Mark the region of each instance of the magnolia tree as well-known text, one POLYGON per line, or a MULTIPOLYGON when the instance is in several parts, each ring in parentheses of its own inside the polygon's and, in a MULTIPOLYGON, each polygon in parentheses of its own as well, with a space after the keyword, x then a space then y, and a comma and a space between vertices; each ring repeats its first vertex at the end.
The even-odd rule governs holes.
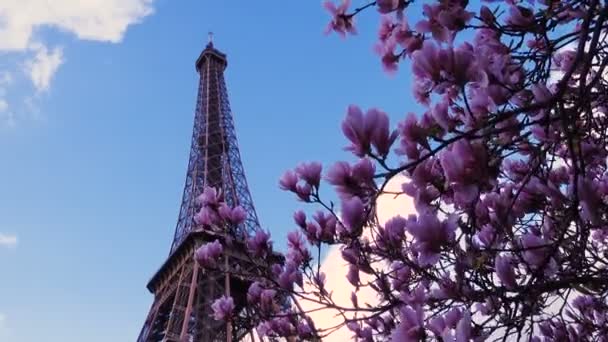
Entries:
MULTIPOLYGON (((413 96, 426 110, 408 114, 395 125, 381 109, 363 110, 353 104, 349 106, 341 130, 350 143, 347 149, 359 159, 355 163, 339 162, 323 171, 319 163, 303 163, 281 177, 280 187, 320 210, 310 218, 300 210, 293 215, 298 229, 288 235, 288 249, 281 261, 276 260, 268 232, 260 231, 246 239, 248 253, 260 266, 246 296, 256 315, 247 317, 262 338, 322 339, 344 325, 361 341, 480 341, 484 340, 579 341, 608 341, 608 173, 606 169, 608 122, 608 2, 604 0, 576 1, 540 0, 493 2, 472 5, 466 1, 446 0, 426 2, 418 14, 409 0, 379 0, 354 9, 348 0, 324 5, 332 15, 329 30, 344 36, 355 33, 355 19, 364 14, 380 13, 377 49, 386 72, 396 72, 399 65, 410 66, 414 77, 413 96), (347 278, 352 290, 351 304, 335 303, 316 258, 328 246, 339 249, 348 268, 347 278), (396 216, 382 225, 377 219, 376 204, 390 179, 405 176, 400 195, 413 197, 417 214, 396 216), (314 324, 305 308, 299 304, 304 300, 315 302, 318 310, 334 310, 342 320, 338 326, 323 329, 314 324), (322 197, 323 178, 341 200, 336 206, 322 197), (357 294, 365 288, 377 295, 373 306, 360 302, 357 294)), ((212 205, 203 203, 201 215, 209 225, 237 224, 245 217, 236 209, 222 208, 217 199, 212 205)), ((204 267, 213 267, 222 255, 222 244, 204 245, 195 255, 204 267)), ((233 299, 223 296, 214 303, 215 318, 230 321, 235 313, 233 299)))

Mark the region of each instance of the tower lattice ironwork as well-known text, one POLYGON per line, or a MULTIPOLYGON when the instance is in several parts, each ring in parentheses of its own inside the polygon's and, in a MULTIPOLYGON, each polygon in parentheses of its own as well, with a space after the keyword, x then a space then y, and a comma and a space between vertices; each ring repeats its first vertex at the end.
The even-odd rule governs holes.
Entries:
POLYGON ((233 248, 224 251, 223 269, 215 271, 204 270, 193 260, 194 251, 203 243, 223 238, 220 233, 201 229, 194 221, 194 216, 199 208, 195 200, 202 192, 205 185, 221 189, 225 201, 231 206, 239 205, 247 211, 246 221, 234 231, 246 234, 258 228, 259 224, 247 184, 240 156, 224 78, 224 71, 227 66, 226 55, 215 49, 211 38, 194 65, 200 77, 189 160, 184 191, 175 233, 168 258, 146 286, 154 295, 154 300, 137 342, 186 341, 231 341, 253 339, 251 327, 246 326, 246 291, 249 280, 231 274, 229 270, 237 268, 241 270, 254 266, 239 247, 238 238, 233 248), (231 295, 235 302, 237 313, 229 324, 213 320, 211 307, 212 301, 223 294, 231 295))

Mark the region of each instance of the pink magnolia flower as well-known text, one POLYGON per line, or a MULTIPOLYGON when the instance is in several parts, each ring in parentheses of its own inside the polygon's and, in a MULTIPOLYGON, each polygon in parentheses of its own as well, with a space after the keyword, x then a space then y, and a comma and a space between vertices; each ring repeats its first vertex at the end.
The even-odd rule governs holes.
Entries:
POLYGON ((351 145, 345 149, 352 151, 356 156, 362 157, 366 154, 369 154, 373 145, 377 153, 381 156, 385 156, 388 152, 397 135, 394 131, 390 133, 389 126, 389 120, 387 114, 377 109, 373 108, 369 110, 364 114, 359 107, 352 105, 348 108, 346 119, 342 123, 342 130, 344 134, 351 142, 351 145))
POLYGON ((307 249, 305 241, 300 231, 293 231, 287 234, 287 244, 288 250, 287 255, 287 259, 293 261, 296 265, 300 265, 304 263, 309 261, 311 257, 308 249, 307 249))
POLYGON ((456 227, 455 216, 445 221, 440 221, 435 214, 427 212, 422 214, 408 222, 407 229, 410 234, 414 237, 414 242, 413 247, 415 251, 419 253, 418 258, 418 262, 421 266, 434 265, 439 259, 439 253, 442 247, 446 246, 454 240, 456 227))
POLYGON ((319 187, 321 177, 322 165, 317 162, 311 162, 309 163, 301 163, 295 170, 298 176, 306 182, 311 186, 317 188, 319 187))
POLYGON ((231 317, 235 307, 233 297, 223 296, 216 300, 211 306, 213 311, 214 319, 220 321, 226 321, 231 317))
POLYGON ((377 155, 384 158, 389 152, 392 145, 397 137, 398 134, 395 130, 391 131, 389 125, 389 120, 386 113, 372 107, 366 114, 366 125, 371 123, 371 143, 375 150, 377 155))
POLYGON ((316 239, 320 241, 327 242, 332 242, 336 233, 337 221, 333 214, 328 214, 321 211, 317 211, 313 216, 313 217, 317 223, 318 228, 315 235, 316 239))
POLYGON ((462 30, 469 21, 473 18, 475 13, 467 11, 461 6, 459 2, 454 1, 447 5, 442 5, 439 13, 437 17, 438 22, 448 30, 453 32, 462 30))
POLYGON ((296 192, 296 187, 298 182, 298 178, 295 172, 291 170, 289 170, 284 173, 279 182, 280 188, 284 190, 289 191, 296 192))
POLYGON ((334 185, 341 199, 346 199, 354 196, 365 197, 371 195, 375 190, 376 186, 374 181, 375 167, 373 163, 368 158, 363 158, 353 165, 352 166, 346 162, 339 162, 333 165, 326 175, 326 179, 330 184, 334 185))
POLYGON ((485 23, 489 25, 493 24, 494 23, 496 19, 493 13, 488 7, 484 5, 480 9, 480 16, 484 22, 485 23))
POLYGON ((600 217, 600 212, 598 209, 603 202, 594 186, 594 182, 588 179, 579 176, 578 181, 578 195, 580 202, 581 208, 580 215, 583 220, 591 222, 594 225, 599 225, 603 222, 600 217))
POLYGON ((487 153, 485 149, 481 144, 477 143, 472 144, 466 140, 460 139, 452 144, 449 148, 443 151, 440 156, 441 166, 445 175, 446 182, 452 186, 454 190, 454 198, 458 206, 465 206, 473 201, 479 193, 479 188, 478 184, 485 181, 487 177, 487 153))
POLYGON ((197 197, 197 203, 204 206, 214 206, 218 205, 221 200, 221 193, 218 192, 215 188, 206 186, 203 190, 202 194, 197 197))
POLYGON ((434 39, 439 42, 448 42, 451 38, 450 31, 445 26, 440 23, 439 17, 441 10, 440 5, 437 4, 433 5, 423 4, 423 13, 427 19, 419 21, 416 25, 416 30, 422 32, 427 33, 431 33, 434 39))
POLYGON ((401 58, 401 54, 395 54, 395 49, 397 44, 394 39, 390 39, 376 46, 376 51, 381 58, 382 67, 385 72, 390 75, 394 75, 398 69, 398 63, 401 58))
POLYGON ((256 304, 260 299, 261 294, 264 289, 260 282, 256 281, 251 284, 247 292, 247 301, 251 304, 256 304))
POLYGON ((390 340, 396 342, 398 341, 405 342, 418 342, 424 335, 424 314, 421 307, 414 308, 407 306, 400 310, 400 322, 393 332, 390 340))
POLYGON ((535 21, 534 14, 530 9, 520 6, 511 6, 509 10, 509 15, 506 20, 506 23, 509 25, 520 28, 527 28, 531 26, 535 21))
POLYGON ((194 220, 197 224, 205 226, 215 226, 221 223, 220 218, 217 212, 212 208, 207 206, 203 206, 198 213, 194 215, 194 220))
POLYGON ((312 189, 310 185, 307 183, 305 184, 299 184, 296 186, 296 190, 295 192, 298 197, 301 201, 308 202, 310 201, 310 197, 312 193, 312 189))
POLYGON ((274 299, 276 295, 276 291, 271 289, 265 289, 260 292, 259 299, 260 308, 265 312, 267 312, 271 313, 277 311, 278 307, 274 299))
POLYGON ((228 204, 222 203, 219 208, 220 217, 229 223, 235 225, 241 224, 245 221, 247 213, 241 206, 237 206, 233 208, 228 207, 228 204))
POLYGON ((278 275, 277 281, 283 289, 288 290, 292 290, 295 284, 301 287, 303 286, 303 277, 298 268, 294 263, 288 261, 284 267, 282 272, 278 275))
POLYGON ((558 52, 553 58, 553 62, 554 60, 555 64, 561 71, 566 72, 570 71, 574 65, 574 62, 576 58, 576 51, 570 50, 566 51, 558 52))
POLYGON ((433 42, 427 40, 423 43, 422 48, 412 53, 412 71, 417 78, 424 80, 429 80, 437 83, 440 79, 440 75, 442 68, 442 64, 437 47, 433 42))
POLYGON ((508 289, 516 289, 517 285, 516 277, 514 267, 514 261, 511 257, 498 255, 495 260, 495 265, 496 273, 502 284, 508 289))
POLYGON ((359 280, 360 282, 359 274, 359 270, 357 266, 351 264, 348 269, 348 273, 347 273, 346 277, 350 284, 354 286, 359 286, 359 280))
POLYGON ((549 254, 551 251, 550 242, 532 233, 527 233, 520 237, 520 241, 521 245, 524 250, 523 255, 524 260, 532 270, 536 270, 542 267, 546 276, 552 276, 557 270, 557 265, 555 259, 549 254))
POLYGON ((248 238, 246 243, 248 249, 253 255, 257 257, 261 257, 269 254, 272 250, 272 242, 270 239, 270 233, 260 229, 255 231, 254 235, 248 238))
POLYGON ((537 102, 542 103, 548 102, 552 97, 553 95, 550 91, 546 86, 546 85, 538 83, 539 84, 532 85, 531 90, 534 96, 534 100, 537 102))
POLYGON ((431 114, 436 123, 445 131, 448 132, 452 131, 455 128, 456 124, 455 120, 450 116, 448 111, 449 107, 448 101, 444 99, 444 100, 440 102, 431 110, 431 114))
POLYGON ((329 24, 325 32, 328 33, 334 31, 344 37, 345 37, 347 33, 355 34, 356 30, 354 26, 353 17, 346 14, 346 12, 350 6, 352 0, 342 0, 340 5, 337 8, 334 3, 328 0, 324 2, 325 9, 329 11, 332 16, 332 20, 329 24))
POLYGON ((379 12, 384 14, 389 13, 395 11, 403 6, 404 2, 404 0, 378 0, 376 1, 376 5, 377 7, 379 12))
POLYGON ((456 336, 456 342, 469 342, 472 336, 471 325, 471 314, 467 309, 463 315, 462 319, 458 323, 456 329, 455 338, 456 336))
POLYGON ((207 243, 198 248, 195 253, 195 259, 201 266, 206 267, 214 267, 216 264, 216 262, 222 254, 223 250, 222 244, 217 240, 213 241, 214 242, 207 243))
POLYGON ((365 208, 360 198, 356 197, 353 197, 349 199, 344 199, 342 202, 342 221, 344 225, 350 233, 354 233, 359 232, 362 228, 366 220, 365 208))
POLYGON ((465 43, 456 48, 449 48, 443 49, 439 52, 440 58, 443 62, 443 71, 449 78, 448 80, 459 87, 461 87, 470 82, 477 82, 479 86, 484 87, 488 86, 488 76, 481 70, 479 65, 477 64, 475 51, 472 45, 465 43))
POLYGON ((385 43, 391 36, 396 25, 393 21, 391 17, 387 15, 382 15, 381 18, 380 22, 380 26, 378 30, 378 38, 381 43, 385 43))
POLYGON ((293 216, 295 223, 301 228, 306 228, 306 216, 304 212, 300 210, 299 210, 295 212, 293 216))

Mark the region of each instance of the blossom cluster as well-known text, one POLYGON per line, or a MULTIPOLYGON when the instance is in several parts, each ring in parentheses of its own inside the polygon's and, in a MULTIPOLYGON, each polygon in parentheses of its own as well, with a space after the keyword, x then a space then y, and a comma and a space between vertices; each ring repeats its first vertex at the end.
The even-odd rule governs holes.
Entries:
MULTIPOLYGON (((325 171, 320 163, 303 163, 283 175, 279 186, 320 209, 310 217, 300 210, 293 215, 297 231, 288 235, 288 251, 279 263, 267 259, 274 253, 268 232, 259 231, 246 241, 252 257, 269 261, 261 279, 251 285, 248 300, 260 313, 251 319, 261 336, 323 338, 342 326, 362 341, 410 341, 431 340, 454 341, 513 340, 548 341, 608 341, 608 163, 608 4, 600 1, 509 0, 485 2, 476 7, 466 1, 442 0, 423 3, 421 21, 410 23, 412 4, 409 0, 374 1, 355 9, 348 0, 324 3, 332 19, 327 29, 343 36, 356 33, 354 18, 374 7, 381 16, 376 49, 385 72, 394 73, 401 67, 411 67, 413 78, 412 96, 424 109, 422 113, 406 113, 398 124, 391 125, 388 114, 377 108, 366 110, 350 105, 341 127, 355 162, 337 162, 325 171), (312 258, 324 247, 338 248, 348 268, 347 279, 352 286, 351 306, 335 302, 325 276, 312 258), (407 178, 398 194, 412 197, 417 213, 403 213, 381 224, 376 216, 377 202, 390 179, 407 178), (300 303, 305 300, 340 313, 341 323, 328 329, 314 323, 300 303), (337 207, 320 195, 326 181, 341 201, 337 207), (357 293, 371 288, 378 302, 364 307, 357 293)), ((215 216, 216 209, 200 215, 200 222, 211 223, 219 217, 232 218, 233 213, 215 216)), ((211 245, 200 252, 202 260, 221 254, 221 249, 211 245)), ((216 205, 210 192, 203 202, 213 209, 216 205)))

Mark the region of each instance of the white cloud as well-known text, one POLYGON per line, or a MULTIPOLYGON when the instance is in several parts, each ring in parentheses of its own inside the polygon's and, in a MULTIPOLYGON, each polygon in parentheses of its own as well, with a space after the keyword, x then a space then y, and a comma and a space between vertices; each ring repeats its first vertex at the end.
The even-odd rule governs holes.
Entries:
POLYGON ((13 82, 13 76, 17 70, 24 73, 38 93, 49 90, 52 78, 64 60, 63 48, 55 44, 49 45, 38 33, 40 29, 52 29, 66 33, 82 40, 116 43, 121 42, 129 26, 138 23, 153 12, 152 4, 154 0, 0 0, 0 53, 17 61, 8 67, 10 72, 0 71, 0 100, 7 101, 4 112, 0 111, 0 120, 6 122, 14 122, 14 112, 7 112, 8 107, 14 108, 12 99, 7 100, 7 86, 13 82))
POLYGON ((61 48, 55 47, 51 52, 44 45, 36 44, 31 47, 36 51, 35 55, 25 63, 25 70, 37 91, 45 91, 49 89, 51 79, 59 67, 63 62, 63 52, 61 48))
MULTIPOLYGON (((338 248, 333 248, 327 255, 321 265, 321 270, 326 274, 326 287, 329 292, 333 292, 332 298, 336 304, 348 307, 352 306, 350 299, 351 293, 354 289, 346 278, 348 268, 345 261, 342 259, 341 252, 338 248)), ((406 217, 410 214, 416 213, 413 201, 408 195, 401 195, 395 198, 395 195, 383 194, 377 199, 377 214, 379 222, 383 224, 393 217, 399 215, 406 217)), ((330 328, 344 321, 335 310, 321 310, 309 313, 317 328, 325 329, 330 328)), ((376 296, 376 292, 368 287, 364 287, 357 294, 359 305, 364 306, 367 304, 373 305, 378 303, 376 296)), ((334 332, 328 337, 322 340, 326 342, 335 342, 350 341, 352 337, 352 333, 345 327, 334 332)), ((404 177, 393 177, 384 191, 393 192, 401 192, 401 184, 408 180, 404 177)), ((306 311, 320 307, 316 303, 304 301, 300 303, 306 311)), ((362 281, 371 280, 371 275, 367 280, 365 274, 361 272, 360 276, 362 281)), ((363 234, 369 236, 369 230, 363 234)))
MULTIPOLYGON (((4 247, 13 248, 17 246, 18 240, 17 236, 13 234, 8 234, 0 233, 0 247, 4 247)), ((1 314, 0 313, 0 323, 3 319, 5 317, 1 314)))
POLYGON ((41 27, 53 27, 76 35, 79 39, 110 42, 116 43, 121 41, 129 25, 140 22, 143 18, 153 12, 151 5, 153 0, 5 0, 1 0, 0 5, 0 50, 11 51, 24 51, 30 46, 35 30, 41 27))

